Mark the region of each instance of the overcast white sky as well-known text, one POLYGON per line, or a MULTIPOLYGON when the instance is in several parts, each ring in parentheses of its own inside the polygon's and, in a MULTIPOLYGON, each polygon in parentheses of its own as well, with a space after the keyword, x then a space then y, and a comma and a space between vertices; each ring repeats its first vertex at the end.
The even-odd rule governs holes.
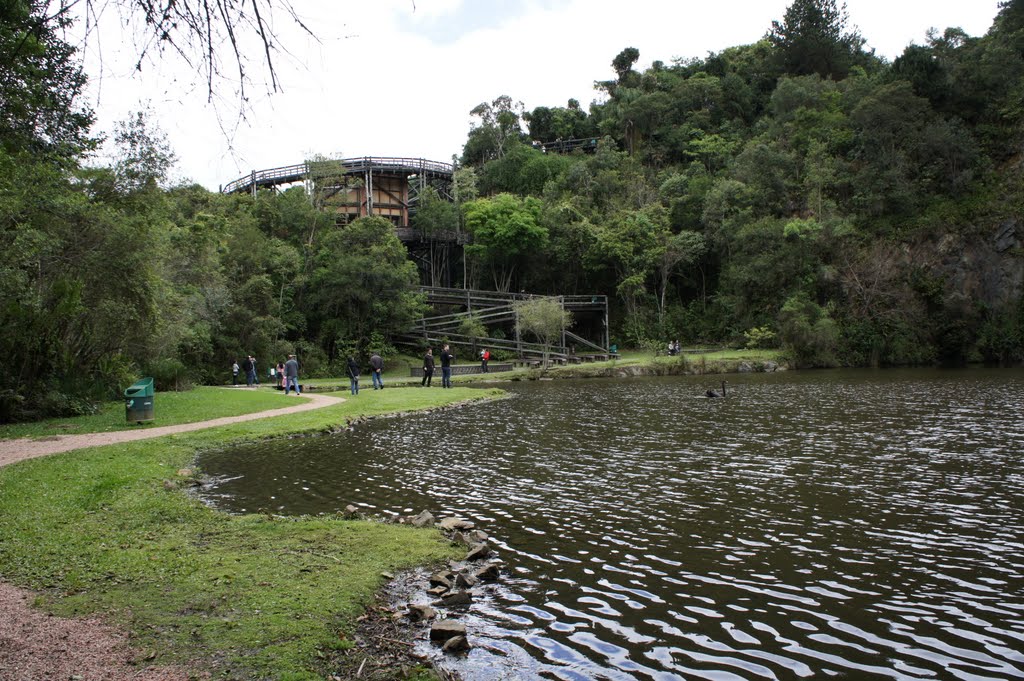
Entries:
MULTIPOLYGON (((470 109, 505 93, 531 109, 537 106, 563 106, 572 97, 586 106, 597 97, 592 82, 612 78, 611 61, 625 46, 640 49, 640 70, 655 60, 695 57, 757 40, 783 15, 791 0, 366 0, 292 0, 305 23, 316 33, 319 43, 299 33, 284 14, 274 20, 291 55, 276 59, 284 91, 267 96, 259 81, 251 88, 248 120, 236 125, 237 104, 228 88, 221 88, 227 100, 218 105, 221 123, 206 97, 205 80, 170 58, 134 72, 130 46, 115 17, 107 16, 98 40, 90 42, 86 68, 92 79, 91 103, 97 114, 97 131, 109 132, 114 124, 149 101, 179 160, 175 173, 214 190, 249 171, 299 163, 314 154, 350 156, 400 156, 446 161, 460 152, 470 126, 470 109)), ((923 43, 927 29, 958 26, 971 35, 985 34, 998 10, 997 0, 847 0, 849 18, 876 52, 892 61, 909 43, 923 43)))

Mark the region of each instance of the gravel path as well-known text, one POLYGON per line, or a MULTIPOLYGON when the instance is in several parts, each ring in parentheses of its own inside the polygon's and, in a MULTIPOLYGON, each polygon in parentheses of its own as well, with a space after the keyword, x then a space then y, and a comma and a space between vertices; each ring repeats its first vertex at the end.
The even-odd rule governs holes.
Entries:
POLYGON ((343 398, 308 393, 295 399, 302 401, 294 406, 236 416, 171 426, 149 427, 139 430, 59 436, 36 440, 28 439, 0 440, 0 466, 27 459, 83 448, 153 438, 171 434, 186 432, 316 409, 344 402, 343 398))
MULTIPOLYGON (((83 681, 186 681, 196 677, 194 672, 172 667, 153 667, 146 664, 146 654, 132 648, 125 634, 94 618, 55 618, 30 606, 36 594, 0 582, 0 681, 27 681, 79 679, 83 681)), ((316 409, 340 403, 344 399, 325 395, 307 394, 301 402, 290 407, 193 423, 151 428, 143 430, 61 436, 43 440, 0 440, 0 466, 31 458, 82 448, 151 438, 316 409)))

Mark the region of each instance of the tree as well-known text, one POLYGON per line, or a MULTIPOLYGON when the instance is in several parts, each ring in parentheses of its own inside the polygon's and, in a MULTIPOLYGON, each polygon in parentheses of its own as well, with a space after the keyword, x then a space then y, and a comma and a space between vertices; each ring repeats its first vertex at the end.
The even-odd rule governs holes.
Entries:
POLYGON ((86 82, 77 51, 61 37, 73 21, 62 4, 60 11, 51 15, 47 12, 49 4, 30 0, 11 0, 0 5, 0 144, 10 153, 24 152, 56 154, 65 159, 72 159, 93 145, 87 134, 93 120, 92 112, 80 104, 79 99, 86 82))
POLYGON ((627 47, 620 52, 612 61, 612 66, 617 75, 619 82, 623 83, 632 70, 633 65, 638 61, 640 54, 638 49, 633 47, 627 47))
POLYGON ((572 326, 572 313, 564 309, 558 298, 544 297, 531 299, 517 302, 515 306, 517 333, 527 332, 535 336, 544 347, 543 354, 543 366, 547 369, 549 357, 549 349, 555 338, 560 339, 563 332, 572 326))
POLYGON ((782 21, 773 21, 767 39, 776 51, 780 66, 785 73, 796 75, 818 74, 822 77, 840 80, 846 77, 851 67, 861 60, 864 40, 855 29, 847 31, 848 17, 845 4, 838 6, 836 0, 795 0, 787 9, 782 21))
POLYGON ((658 280, 658 300, 659 326, 664 327, 666 307, 666 297, 672 275, 681 267, 694 264, 703 256, 706 250, 706 243, 703 235, 692 231, 683 231, 677 234, 673 234, 666 229, 658 235, 659 246, 656 257, 656 268, 658 280))
POLYGON ((492 198, 478 199, 465 204, 464 210, 466 226, 474 240, 465 247, 467 254, 490 268, 495 289, 504 292, 509 291, 516 276, 543 249, 548 237, 547 231, 539 222, 540 201, 531 198, 521 199, 509 194, 500 194, 492 198))
POLYGON ((429 274, 432 286, 445 286, 443 275, 448 271, 448 263, 451 256, 451 244, 460 227, 460 211, 456 204, 440 197, 436 189, 429 186, 419 193, 416 211, 412 220, 412 226, 420 230, 421 237, 430 243, 429 266, 429 274))
POLYGON ((511 141, 520 139, 522 135, 520 123, 524 110, 523 102, 515 102, 507 95, 503 95, 490 102, 483 102, 472 109, 469 114, 478 118, 480 123, 473 123, 463 153, 463 162, 467 164, 477 164, 489 160, 502 158, 506 152, 511 141))
POLYGON ((598 249, 604 261, 614 269, 617 295, 624 301, 629 337, 639 345, 645 340, 647 333, 642 318, 644 300, 648 295, 648 281, 654 270, 656 260, 660 253, 658 237, 663 228, 659 216, 642 211, 623 211, 613 215, 598 233, 598 249))
POLYGON ((118 185, 122 192, 129 193, 146 190, 152 191, 166 184, 169 172, 177 160, 164 132, 150 122, 152 111, 148 109, 134 113, 129 119, 115 124, 114 142, 117 148, 117 156, 114 169, 118 185))
POLYGON ((330 360, 337 359, 340 348, 348 344, 366 347, 374 333, 388 335, 406 331, 422 309, 422 303, 413 288, 417 281, 416 267, 407 257, 405 249, 394 233, 392 224, 383 217, 361 217, 343 229, 331 230, 320 240, 314 258, 314 268, 305 298, 310 334, 318 339, 330 360))

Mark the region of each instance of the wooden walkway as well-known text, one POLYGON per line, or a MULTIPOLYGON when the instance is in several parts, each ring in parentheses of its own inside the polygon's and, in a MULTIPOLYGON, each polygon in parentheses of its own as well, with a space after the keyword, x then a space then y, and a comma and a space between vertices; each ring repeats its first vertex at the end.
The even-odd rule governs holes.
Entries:
POLYGON ((429 305, 443 307, 461 307, 462 311, 424 317, 416 323, 414 329, 395 340, 408 345, 421 345, 425 342, 433 346, 446 342, 456 347, 469 348, 472 355, 482 348, 502 350, 514 353, 519 359, 538 360, 547 352, 549 360, 562 364, 574 362, 575 346, 583 351, 578 357, 608 356, 608 298, 603 295, 540 296, 531 294, 436 287, 419 287, 419 291, 425 294, 429 305), (478 320, 488 328, 507 326, 516 327, 516 303, 540 298, 551 298, 559 301, 563 309, 575 313, 600 313, 605 337, 595 342, 567 330, 563 331, 558 344, 546 347, 542 344, 525 341, 520 337, 503 338, 467 336, 458 332, 462 324, 468 318, 478 320))

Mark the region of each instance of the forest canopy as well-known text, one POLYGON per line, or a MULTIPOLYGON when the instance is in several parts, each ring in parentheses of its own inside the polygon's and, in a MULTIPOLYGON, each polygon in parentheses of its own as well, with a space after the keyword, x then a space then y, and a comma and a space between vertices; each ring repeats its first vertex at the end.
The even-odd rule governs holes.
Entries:
MULTIPOLYGON (((892 64, 872 54, 835 0, 795 0, 758 42, 637 70, 640 52, 631 46, 610 57, 608 74, 595 74, 599 99, 586 107, 576 100, 527 110, 508 94, 476 106, 453 187, 454 202, 427 191, 411 224, 429 241, 457 231, 469 236, 465 250, 438 249, 417 267, 387 221, 368 217, 345 225, 302 188, 223 196, 196 186, 167 186, 173 151, 142 111, 129 115, 116 131, 117 159, 106 167, 89 164, 96 133, 81 94, 86 81, 76 49, 64 39, 71 15, 53 11, 54 3, 17 0, 0 8, 0 237, 8 257, 0 265, 1 346, 11 369, 0 374, 0 419, 85 412, 143 373, 165 386, 225 382, 232 360, 253 353, 261 363, 298 353, 305 375, 343 375, 341 360, 352 353, 394 352, 393 341, 424 311, 414 285, 434 282, 436 267, 451 267, 460 285, 546 294, 603 293, 613 298, 612 340, 621 347, 677 338, 685 343, 778 346, 799 366, 865 365, 981 361, 1008 363, 1024 359, 1022 151, 1024 138, 1024 0, 1004 1, 989 32, 975 38, 956 28, 930 32, 924 45, 910 45, 892 64), (546 145, 567 140, 587 140, 573 151, 546 145)), ((124 6, 163 11, 195 5, 124 0, 124 6)), ((245 25, 259 32, 260 20, 246 14, 245 25)))

